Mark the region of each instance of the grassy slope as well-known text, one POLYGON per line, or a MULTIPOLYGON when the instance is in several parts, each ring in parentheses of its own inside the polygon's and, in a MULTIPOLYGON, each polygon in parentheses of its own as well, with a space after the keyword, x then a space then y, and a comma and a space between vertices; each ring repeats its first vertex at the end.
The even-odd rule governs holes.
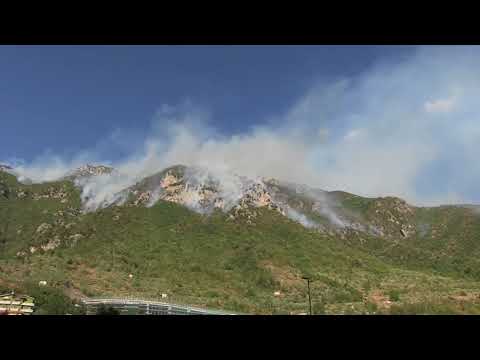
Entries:
MULTIPOLYGON (((0 200, 0 217, 9 223, 5 238, 5 226, 0 227, 6 241, 0 253, 0 285, 15 285, 28 290, 40 280, 47 280, 52 289, 58 289, 70 295, 92 295, 136 296, 144 298, 159 298, 162 293, 168 293, 170 301, 254 313, 278 313, 301 312, 306 310, 305 285, 301 275, 312 275, 316 280, 312 285, 314 307, 317 312, 338 313, 351 312, 355 313, 381 311, 375 304, 380 296, 394 301, 391 313, 479 312, 480 307, 477 303, 480 291, 478 257, 478 219, 469 211, 458 208, 417 209, 416 221, 432 225, 424 234, 397 242, 364 236, 363 243, 353 236, 344 240, 310 231, 272 211, 261 210, 254 226, 228 220, 225 215, 218 213, 210 217, 204 217, 176 204, 161 202, 151 208, 135 207, 116 207, 81 216, 65 215, 65 222, 75 223, 68 230, 58 225, 44 235, 37 235, 36 230, 42 222, 53 224, 59 217, 54 215, 55 211, 79 207, 79 192, 67 182, 28 186, 18 184, 13 177, 0 173, 0 180, 13 191, 23 189, 32 192, 45 192, 49 187, 66 188, 70 200, 62 205, 58 199, 31 200, 12 198, 0 200), (17 252, 44 243, 57 234, 64 240, 59 248, 44 253, 40 250, 23 258, 14 257, 17 252), (85 236, 74 245, 68 241, 68 237, 77 232, 85 236), (434 229, 438 232, 434 239, 429 236, 434 229), (274 298, 273 292, 279 290, 283 294, 274 298)), ((373 199, 347 198, 347 206, 368 216, 373 199)))

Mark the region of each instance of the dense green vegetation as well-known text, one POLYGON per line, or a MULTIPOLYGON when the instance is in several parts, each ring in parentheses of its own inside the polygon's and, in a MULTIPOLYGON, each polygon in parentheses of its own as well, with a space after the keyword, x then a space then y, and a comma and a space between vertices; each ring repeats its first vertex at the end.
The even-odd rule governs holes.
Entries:
POLYGON ((96 314, 99 315, 120 315, 120 312, 113 307, 104 305, 105 304, 101 304, 98 308, 96 314))
POLYGON ((27 283, 22 292, 26 293, 34 298, 36 310, 34 314, 40 315, 44 314, 53 315, 73 314, 72 315, 84 314, 83 308, 77 303, 65 295, 61 288, 49 287, 41 287, 33 283, 27 283))
MULTIPOLYGON (((169 301, 249 313, 270 314, 307 313, 306 282, 300 277, 308 275, 314 280, 311 285, 313 310, 317 314, 346 313, 480 313, 480 217, 470 209, 456 207, 416 208, 414 214, 404 219, 414 222, 417 230, 413 236, 404 239, 395 227, 387 222, 387 209, 393 209, 395 198, 381 199, 382 212, 376 213, 377 200, 358 197, 347 193, 337 193, 338 205, 364 219, 375 219, 391 227, 391 237, 381 237, 352 232, 342 237, 305 228, 274 211, 261 208, 253 226, 240 218, 231 221, 226 214, 218 212, 210 216, 203 216, 176 204, 161 201, 151 208, 130 206, 114 207, 79 215, 80 200, 78 191, 69 181, 35 185, 20 185, 13 176, 0 172, 0 186, 10 194, 0 198, 0 286, 7 288, 15 286, 36 299, 37 313, 78 313, 78 309, 71 300, 84 296, 133 296, 156 299, 167 293, 169 301), (67 192, 66 202, 51 197, 34 200, 31 194, 46 194, 52 189, 67 192), (60 240, 54 249, 45 251, 40 248, 56 238, 60 240), (48 287, 38 287, 38 281, 47 281, 48 287), (51 227, 39 228, 44 223, 51 227)), ((296 201, 290 193, 292 204, 296 201)))

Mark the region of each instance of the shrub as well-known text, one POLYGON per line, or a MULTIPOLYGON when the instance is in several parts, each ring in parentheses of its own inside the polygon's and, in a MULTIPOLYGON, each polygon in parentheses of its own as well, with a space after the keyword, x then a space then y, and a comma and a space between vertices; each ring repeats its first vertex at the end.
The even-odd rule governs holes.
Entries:
POLYGON ((325 310, 325 304, 322 302, 315 302, 312 307, 312 313, 315 315, 322 315, 326 313, 325 310))
POLYGON ((339 289, 335 289, 331 300, 332 302, 341 303, 345 303, 361 301, 362 299, 362 295, 359 291, 355 289, 350 287, 345 287, 347 288, 339 289))
POLYGON ((389 291, 388 295, 390 300, 396 302, 400 300, 400 292, 397 290, 393 289, 389 291))
POLYGON ((75 307, 75 303, 69 298, 59 289, 52 287, 39 287, 38 285, 28 284, 26 288, 26 294, 33 297, 35 305, 34 314, 43 315, 54 315, 77 314, 79 313, 79 309, 75 307))
POLYGON ((256 283, 259 287, 267 289, 271 289, 275 287, 276 283, 272 276, 272 274, 267 271, 262 270, 261 269, 256 277, 256 283))
POLYGON ((371 314, 374 313, 376 313, 378 311, 378 307, 376 303, 370 302, 369 301, 366 305, 367 312, 371 314))
POLYGON ((435 314, 440 315, 453 314, 457 314, 460 312, 449 304, 445 303, 433 303, 425 302, 423 303, 409 303, 398 305, 392 305, 390 310, 390 314, 405 315, 405 314, 414 315, 424 315, 435 314))
POLYGON ((106 306, 105 304, 101 304, 98 308, 96 314, 97 315, 120 315, 120 313, 118 310, 111 306, 106 306))

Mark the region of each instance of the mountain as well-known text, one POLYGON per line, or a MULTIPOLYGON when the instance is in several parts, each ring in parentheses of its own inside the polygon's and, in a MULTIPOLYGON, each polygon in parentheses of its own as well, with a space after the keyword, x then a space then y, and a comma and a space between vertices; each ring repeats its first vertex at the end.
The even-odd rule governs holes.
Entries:
POLYGON ((108 175, 114 173, 114 169, 110 167, 102 165, 95 166, 95 165, 86 164, 85 165, 73 170, 67 174, 65 176, 63 179, 74 181, 80 179, 87 178, 93 176, 104 175, 108 175))
POLYGON ((480 214, 474 206, 413 207, 398 197, 366 198, 340 191, 329 192, 275 179, 253 179, 224 171, 176 165, 139 179, 129 177, 109 167, 88 165, 71 172, 55 182, 24 184, 10 171, 0 170, 0 290, 13 288, 30 293, 38 293, 39 280, 49 284, 41 289, 44 309, 50 309, 49 296, 77 299, 83 296, 132 296, 157 299, 166 293, 169 301, 249 313, 301 313, 306 311, 306 285, 303 276, 310 276, 314 311, 320 313, 480 313, 480 214))

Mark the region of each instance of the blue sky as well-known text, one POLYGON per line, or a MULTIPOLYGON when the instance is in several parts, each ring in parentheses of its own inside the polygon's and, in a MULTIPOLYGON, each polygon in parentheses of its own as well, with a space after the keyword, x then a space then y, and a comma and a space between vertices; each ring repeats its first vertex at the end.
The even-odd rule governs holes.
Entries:
POLYGON ((3 130, 0 134, 0 152, 4 158, 15 157, 30 160, 48 149, 54 152, 73 152, 90 147, 116 129, 127 129, 139 132, 147 130, 156 111, 162 104, 177 104, 189 99, 209 109, 216 127, 227 134, 242 131, 254 124, 262 123, 266 117, 284 112, 318 79, 353 75, 365 69, 377 58, 383 56, 398 56, 411 50, 407 48, 324 46, 111 46, 0 46, 0 111, 3 130))
POLYGON ((477 155, 480 151, 480 126, 477 101, 480 87, 480 50, 475 47, 340 46, 0 46, 0 161, 21 164, 25 173, 45 181, 68 168, 84 162, 106 162, 137 174, 145 174, 173 162, 229 167, 253 175, 271 175, 331 190, 340 189, 367 196, 396 195, 418 204, 444 202, 479 202, 480 169, 477 165, 477 155))

